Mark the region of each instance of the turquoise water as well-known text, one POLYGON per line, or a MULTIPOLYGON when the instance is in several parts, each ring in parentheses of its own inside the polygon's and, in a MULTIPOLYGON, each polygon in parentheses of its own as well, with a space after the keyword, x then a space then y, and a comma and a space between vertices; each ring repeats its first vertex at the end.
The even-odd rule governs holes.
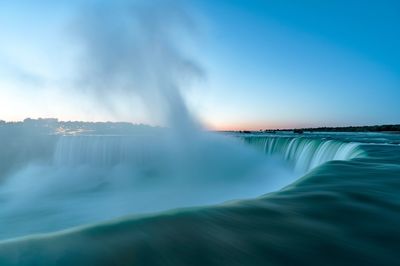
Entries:
POLYGON ((291 265, 302 264, 325 265, 397 265, 400 249, 400 136, 385 134, 314 134, 296 135, 288 134, 272 135, 239 135, 235 137, 266 157, 286 162, 287 166, 301 177, 282 188, 252 199, 231 201, 226 203, 166 211, 149 215, 130 215, 108 221, 93 223, 40 235, 28 235, 10 239, 3 239, 0 243, 0 265, 291 265))

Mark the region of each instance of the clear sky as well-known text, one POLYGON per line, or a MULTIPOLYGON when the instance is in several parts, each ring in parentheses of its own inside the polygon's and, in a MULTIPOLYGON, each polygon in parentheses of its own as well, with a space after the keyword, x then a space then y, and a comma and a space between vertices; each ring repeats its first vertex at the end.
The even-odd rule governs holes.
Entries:
MULTIPOLYGON (((205 78, 183 93, 190 108, 209 127, 215 129, 253 129, 285 127, 352 125, 400 123, 400 1, 392 0, 367 1, 267 0, 189 0, 184 1, 193 11, 198 22, 193 55, 205 70, 205 78)), ((74 90, 65 84, 74 74, 74 66, 79 58, 76 53, 77 45, 73 40, 71 24, 77 1, 55 1, 1 0, 0 5, 0 120, 21 120, 27 117, 57 117, 64 120, 128 120, 134 122, 147 122, 138 110, 127 107, 117 113, 111 112, 78 90, 74 90)))

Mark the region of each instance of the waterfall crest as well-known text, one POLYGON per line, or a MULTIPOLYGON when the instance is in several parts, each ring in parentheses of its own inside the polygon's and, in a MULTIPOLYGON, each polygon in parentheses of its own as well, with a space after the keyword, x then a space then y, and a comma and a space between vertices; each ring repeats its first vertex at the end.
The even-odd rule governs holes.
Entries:
POLYGON ((146 150, 147 152, 152 145, 147 144, 145 149, 142 145, 149 141, 143 137, 121 136, 105 136, 99 135, 87 136, 81 135, 83 136, 64 136, 60 138, 55 148, 53 161, 55 165, 62 166, 84 165, 101 166, 114 166, 118 164, 130 162, 130 163, 143 161, 146 150))
POLYGON ((362 156, 363 151, 360 147, 362 143, 350 142, 345 142, 337 140, 306 137, 268 136, 247 136, 242 138, 244 142, 256 147, 261 150, 266 154, 278 157, 292 164, 295 169, 296 170, 304 173, 328 161, 335 160, 347 160, 361 156, 362 156))
MULTIPOLYGON (((158 143, 155 137, 148 138, 144 136, 139 137, 125 136, 98 136, 85 136, 61 137, 56 146, 54 154, 54 161, 55 165, 64 166, 70 166, 82 164, 96 166, 113 166, 124 163, 135 164, 141 164, 155 159, 154 156, 158 153, 159 157, 163 157, 160 151, 165 150, 167 147, 163 149, 159 149, 162 142, 158 143)), ((310 137, 280 136, 246 136, 241 138, 244 142, 259 149, 266 154, 289 162, 295 170, 304 173, 328 161, 335 160, 347 160, 361 156, 364 152, 360 147, 362 143, 339 141, 341 140, 314 138, 310 137)))

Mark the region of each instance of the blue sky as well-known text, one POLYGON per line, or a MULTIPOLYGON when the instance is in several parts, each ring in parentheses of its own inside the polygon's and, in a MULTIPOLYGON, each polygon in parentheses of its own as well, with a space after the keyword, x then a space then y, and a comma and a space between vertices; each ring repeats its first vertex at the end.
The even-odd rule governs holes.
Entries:
MULTIPOLYGON (((190 109, 209 127, 215 129, 270 128, 285 127, 349 125, 400 123, 400 1, 305 1, 211 0, 185 1, 198 19, 198 26, 193 53, 206 72, 206 78, 184 92, 190 109)), ((145 116, 133 115, 128 107, 116 115, 102 109, 87 96, 65 88, 63 81, 73 75, 73 66, 79 58, 74 52, 76 48, 69 31, 69 20, 73 17, 74 1, 36 1, 0 1, 0 119, 18 120, 28 117, 58 117, 62 119, 87 120, 129 120, 135 122, 146 122, 145 116)))

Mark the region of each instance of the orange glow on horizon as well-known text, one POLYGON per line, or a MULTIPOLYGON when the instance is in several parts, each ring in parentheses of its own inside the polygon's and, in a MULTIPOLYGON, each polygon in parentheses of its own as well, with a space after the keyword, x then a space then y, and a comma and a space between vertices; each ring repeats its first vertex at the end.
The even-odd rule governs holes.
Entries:
POLYGON ((292 125, 288 123, 251 123, 241 122, 243 123, 238 122, 240 123, 230 124, 221 124, 217 125, 209 123, 205 125, 207 129, 217 131, 240 131, 245 130, 254 131, 263 130, 282 129, 290 129, 298 127, 293 125, 295 123, 291 123, 292 125))
POLYGON ((241 131, 245 130, 252 131, 266 130, 281 129, 285 129, 302 128, 313 127, 312 123, 302 123, 290 121, 281 121, 283 122, 272 121, 266 122, 268 121, 240 122, 229 123, 213 122, 209 122, 207 123, 203 123, 204 127, 210 130, 217 131, 241 131))

